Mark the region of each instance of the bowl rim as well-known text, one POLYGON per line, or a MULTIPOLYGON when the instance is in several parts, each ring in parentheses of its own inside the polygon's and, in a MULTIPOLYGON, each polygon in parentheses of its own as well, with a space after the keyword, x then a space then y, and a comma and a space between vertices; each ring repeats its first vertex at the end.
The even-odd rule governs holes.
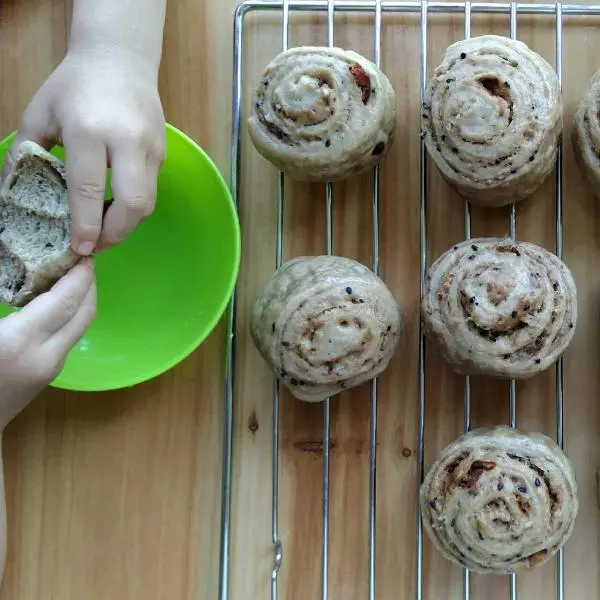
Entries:
MULTIPOLYGON (((241 262, 241 230, 237 208, 229 186, 214 162, 203 148, 188 135, 168 122, 164 124, 167 131, 181 139, 196 150, 199 155, 203 158, 223 192, 226 200, 228 215, 233 226, 233 262, 230 276, 227 285, 227 292, 215 309, 206 326, 202 328, 202 332, 193 337, 192 341, 173 354, 170 360, 162 362, 159 366, 146 370, 136 377, 126 378, 121 382, 114 385, 98 385, 70 384, 62 380, 62 372, 50 383, 49 387, 66 391, 81 392, 105 392, 131 388, 137 385, 150 381, 166 373, 189 357, 214 332, 226 311, 235 290, 241 262)), ((16 132, 12 132, 0 142, 2 146, 14 138, 16 132)))

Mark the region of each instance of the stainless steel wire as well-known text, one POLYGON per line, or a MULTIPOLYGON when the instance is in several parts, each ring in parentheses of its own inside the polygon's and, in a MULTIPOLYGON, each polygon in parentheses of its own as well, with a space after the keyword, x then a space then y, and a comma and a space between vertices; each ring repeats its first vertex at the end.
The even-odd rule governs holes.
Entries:
MULTIPOLYGON (((322 563, 321 600, 328 600, 329 576, 329 507, 330 477, 330 437, 331 433, 330 418, 330 400, 328 397, 324 402, 324 424, 322 492, 322 563)), ((333 187, 332 183, 327 183, 325 191, 325 229, 326 255, 333 255, 333 187)), ((329 47, 334 47, 335 0, 328 0, 327 9, 327 38, 329 47)))
MULTIPOLYGON (((368 594, 369 600, 376 600, 376 581, 375 577, 376 557, 376 527, 377 443, 378 421, 378 381, 376 377, 370 383, 370 420, 369 443, 369 512, 368 516, 369 524, 368 535, 369 539, 368 560, 368 594)), ((373 177, 372 200, 372 269, 375 274, 379 276, 379 210, 380 188, 380 173, 379 164, 374 168, 373 177)), ((381 62, 381 24, 382 18, 381 1, 377 0, 375 8, 374 61, 378 68, 381 62)))
MULTIPOLYGON (((278 378, 274 377, 273 383, 272 436, 272 540, 274 555, 271 579, 271 600, 278 600, 278 576, 283 560, 283 547, 279 537, 279 443, 280 421, 280 383, 278 378)), ((279 171, 278 176, 278 188, 276 234, 276 246, 275 267, 277 270, 281 266, 283 258, 283 231, 285 200, 285 178, 283 172, 279 171)), ((288 50, 289 24, 289 5, 288 0, 283 0, 282 11, 282 51, 288 50)))
MULTIPOLYGON (((563 179, 562 175, 563 163, 563 143, 562 138, 558 148, 555 185, 556 195, 556 253, 559 258, 563 259, 563 212, 562 208, 563 196, 563 179)), ((564 446, 564 398, 563 375, 563 359, 559 358, 556 368, 556 434, 557 442, 562 449, 564 446)), ((555 45, 556 49, 555 66, 559 82, 562 90, 562 74, 563 52, 562 44, 563 38, 563 6, 557 3, 556 10, 555 45)), ((557 600, 564 600, 565 590, 564 548, 560 548, 557 554, 557 600)))
MULTIPOLYGON (((282 49, 288 49, 290 12, 318 11, 327 13, 327 44, 333 47, 336 12, 369 12, 375 15, 374 28, 374 61, 379 67, 381 59, 382 15, 389 13, 412 13, 420 16, 421 31, 420 82, 421 104, 424 100, 427 82, 428 16, 434 13, 464 13, 464 37, 471 37, 471 16, 477 13, 506 14, 509 19, 510 37, 517 38, 517 15, 554 15, 556 26, 556 71, 562 86, 562 63, 563 15, 600 16, 600 5, 503 3, 487 2, 462 2, 382 0, 245 0, 237 9, 234 20, 234 61, 231 152, 231 188, 238 211, 240 204, 242 121, 244 17, 251 11, 282 11, 282 49)), ((234 291, 227 314, 222 487, 221 537, 219 569, 219 600, 230 600, 231 511, 233 471, 233 419, 234 411, 236 296, 234 291)), ((369 553, 368 576, 368 599, 375 600, 376 564, 376 517, 378 382, 373 380, 370 391, 369 482, 368 531, 369 553)), ((278 600, 278 576, 283 560, 283 549, 279 532, 279 483, 280 395, 279 385, 276 379, 273 385, 272 459, 272 539, 274 559, 271 577, 271 599, 278 600)), ((324 404, 323 445, 321 579, 321 600, 327 600, 329 583, 329 528, 331 420, 329 399, 324 404)), ((419 488, 424 476, 426 383, 425 340, 420 326, 419 346, 417 428, 417 484, 419 488)), ((427 232, 427 161, 425 146, 421 140, 420 153, 420 282, 421 295, 428 263, 427 232)), ((373 173, 372 200, 372 270, 378 275, 380 268, 379 215, 380 189, 380 172, 377 166, 373 173)), ((558 152, 556 176, 556 255, 563 258, 563 213, 562 142, 558 152)), ((283 257, 283 231, 285 200, 285 177, 279 172, 278 182, 275 266, 280 267, 283 257)), ((564 447, 564 409, 563 364, 562 358, 556 366, 556 438, 560 446, 564 447)), ((423 538, 421 516, 416 510, 416 571, 415 600, 423 600, 423 538)), ((325 226, 326 254, 333 254, 333 186, 327 183, 325 191, 325 226)), ((564 553, 561 549, 557 557, 557 600, 565 600, 564 553)), ((471 382, 467 376, 464 393, 464 431, 471 429, 471 382)), ((512 379, 509 384, 509 424, 516 427, 516 384, 512 379)), ((465 240, 471 237, 471 205, 465 201, 464 214, 465 240)), ((514 203, 510 208, 509 231, 511 237, 516 238, 516 211, 514 203)), ((465 569, 463 575, 463 599, 470 600, 470 573, 465 569)), ((510 599, 517 600, 516 576, 510 577, 510 599)))
MULTIPOLYGON (((426 366, 425 357, 426 347, 422 321, 419 319, 419 356, 418 379, 418 404, 417 458, 416 523, 417 527, 416 536, 416 600, 423 600, 423 538, 422 519, 418 504, 419 492, 424 476, 425 430, 425 402, 426 366)), ((427 153, 424 139, 421 135, 420 152, 420 297, 422 299, 427 267, 428 256, 427 231, 427 153)), ((426 97, 427 73, 428 0, 422 0, 420 11, 421 36, 420 69, 420 102, 422 107, 426 97)))

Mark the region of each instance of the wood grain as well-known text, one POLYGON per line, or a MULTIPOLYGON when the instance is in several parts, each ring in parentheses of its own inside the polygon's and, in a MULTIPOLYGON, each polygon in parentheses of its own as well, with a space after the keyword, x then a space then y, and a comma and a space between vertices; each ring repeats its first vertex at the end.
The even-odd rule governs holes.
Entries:
MULTIPOLYGON (((222 328, 183 364, 159 379, 125 392, 82 396, 49 390, 9 427, 5 444, 9 524, 9 559, 1 600, 127 598, 131 600, 217 598, 222 424, 222 328)), ((380 381, 377 492, 376 598, 414 598, 417 417, 419 234, 419 18, 385 15, 383 25, 382 65, 398 93, 399 130, 393 147, 381 166, 381 273, 404 309, 405 327, 396 357, 380 381)), ((573 110, 599 61, 598 21, 565 18, 564 54, 565 140, 564 195, 566 258, 575 275, 580 297, 580 324, 565 362, 566 449, 574 464, 581 491, 582 511, 566 553, 567 599, 590 600, 600 597, 598 571, 600 528, 594 476, 599 463, 600 387, 597 370, 600 337, 598 313, 600 237, 596 206, 574 164, 569 138, 573 110)), ((258 156, 243 132, 242 221, 245 234, 239 298, 235 424, 231 599, 269 599, 273 555, 271 531, 272 378, 250 341, 247 329, 249 306, 274 268, 277 179, 274 169, 258 156)), ((233 0, 177 0, 169 3, 160 85, 167 118, 202 143, 224 173, 228 173, 233 0)), ((280 597, 288 600, 320 598, 321 491, 323 428, 323 407, 303 404, 284 393, 281 399, 279 526, 285 556, 279 576, 280 597)), ((359 600, 367 597, 369 409, 367 385, 332 400, 330 587, 330 600, 359 600)), ((0 5, 0 132, 3 136, 16 127, 22 108, 64 54, 70 7, 64 0, 4 0, 0 5)), ((427 348, 426 466, 463 428, 463 381, 427 348)), ((334 251, 371 264, 370 175, 334 187, 334 251)), ((286 183, 284 257, 324 252, 324 187, 286 183)), ((463 204, 431 167, 428 178, 429 261, 463 236, 463 204)), ((281 49, 280 18, 274 13, 246 17, 244 107, 262 67, 281 49)), ((549 372, 517 387, 518 425, 554 434, 554 372, 549 372)), ((554 183, 551 179, 535 197, 518 208, 517 237, 554 249, 554 183)), ((444 561, 425 540, 424 598, 461 598, 462 572, 444 561)), ((508 421, 507 384, 486 379, 473 380, 473 425, 508 421)), ((336 16, 336 42, 373 57, 372 16, 336 16)), ((448 44, 463 37, 463 17, 433 16, 429 28, 429 71, 436 65, 448 44)), ((554 31, 551 17, 521 17, 517 34, 554 64, 554 31)), ((293 16, 289 44, 327 43, 324 16, 304 14, 293 16)), ((555 564, 518 578, 521 599, 554 598, 555 564)), ((508 210, 473 210, 473 235, 498 235, 508 232, 508 210)), ((472 577, 472 600, 508 598, 508 578, 472 577)), ((507 18, 474 18, 473 35, 489 31, 508 34, 507 18)))

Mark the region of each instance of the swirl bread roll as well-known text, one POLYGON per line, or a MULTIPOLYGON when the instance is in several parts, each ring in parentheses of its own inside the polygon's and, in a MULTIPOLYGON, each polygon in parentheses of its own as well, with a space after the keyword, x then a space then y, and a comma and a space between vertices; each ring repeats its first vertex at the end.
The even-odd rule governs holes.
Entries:
POLYGON ((478 429, 464 435, 446 447, 426 476, 420 491, 420 506, 424 527, 437 550, 448 559, 476 572, 502 574, 531 569, 549 560, 570 537, 578 511, 578 492, 573 470, 567 457, 553 440, 539 433, 523 433, 504 426, 488 429, 478 429))
POLYGON ((598 108, 600 104, 600 70, 594 74, 574 116, 574 122, 572 132, 572 140, 576 161, 591 190, 596 196, 600 196, 600 121, 598 108))
POLYGON ((548 368, 563 354, 573 337, 577 315, 577 298, 575 284, 569 269, 556 255, 534 244, 514 241, 509 238, 479 238, 460 243, 442 254, 431 266, 426 276, 421 311, 425 332, 458 373, 473 375, 477 374, 526 379, 548 368))
POLYGON ((258 152, 278 168, 295 180, 322 182, 342 180, 377 163, 389 146, 396 122, 396 95, 386 76, 372 63, 357 53, 336 48, 318 47, 297 47, 278 55, 266 68, 255 93, 248 124, 250 137, 258 152))
POLYGON ((457 42, 448 48, 442 62, 429 82, 422 114, 422 129, 427 150, 443 176, 462 195, 474 203, 486 206, 501 206, 526 198, 538 189, 554 167, 558 142, 562 129, 562 99, 558 79, 553 69, 544 59, 521 42, 500 36, 486 35, 457 42))
POLYGON ((255 302, 251 318, 251 335, 259 352, 294 396, 304 401, 315 402, 321 401, 342 391, 359 385, 379 375, 388 365, 397 345, 401 322, 399 310, 395 300, 388 288, 372 271, 356 261, 336 256, 298 257, 286 263, 275 272, 255 302))

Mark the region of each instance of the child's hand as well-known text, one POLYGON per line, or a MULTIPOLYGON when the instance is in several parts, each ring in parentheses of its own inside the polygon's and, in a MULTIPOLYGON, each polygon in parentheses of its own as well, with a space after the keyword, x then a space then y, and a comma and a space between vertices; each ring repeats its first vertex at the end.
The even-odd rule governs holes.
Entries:
MULTIPOLYGON (((107 45, 102 47, 89 46, 73 48, 36 94, 24 113, 17 137, 10 152, 15 151, 22 140, 30 139, 47 148, 56 143, 64 145, 67 152, 67 179, 72 220, 72 243, 74 250, 83 255, 89 255, 94 249, 99 250, 120 242, 154 209, 158 171, 165 152, 165 122, 157 87, 156 67, 138 54, 107 45), (102 221, 107 161, 112 169, 112 196, 114 201, 102 221)), ((6 168, 10 168, 10 156, 6 168)))
POLYGON ((13 418, 23 410, 36 395, 40 392, 59 374, 68 353, 86 331, 95 316, 96 306, 96 287, 92 259, 84 259, 59 281, 54 286, 50 291, 37 297, 19 312, 15 312, 0 320, 0 433, 13 418))

